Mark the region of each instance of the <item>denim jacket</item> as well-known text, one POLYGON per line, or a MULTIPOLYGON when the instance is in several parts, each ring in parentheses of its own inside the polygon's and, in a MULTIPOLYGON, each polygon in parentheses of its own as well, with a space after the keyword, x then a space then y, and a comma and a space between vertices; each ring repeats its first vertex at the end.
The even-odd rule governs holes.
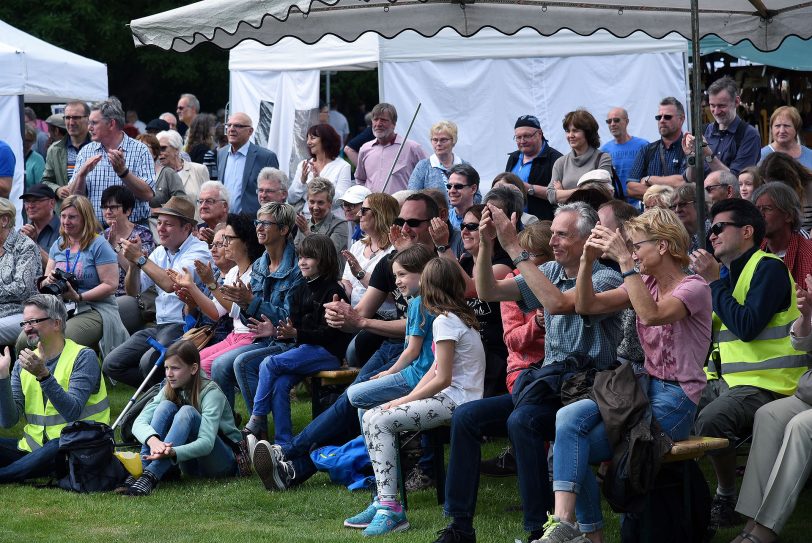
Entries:
POLYGON ((281 264, 275 272, 269 272, 269 255, 265 253, 252 264, 250 287, 254 297, 245 312, 249 317, 260 319, 263 314, 269 317, 274 324, 289 317, 291 294, 295 291, 296 287, 304 282, 297 263, 297 259, 293 243, 289 240, 286 245, 281 264))

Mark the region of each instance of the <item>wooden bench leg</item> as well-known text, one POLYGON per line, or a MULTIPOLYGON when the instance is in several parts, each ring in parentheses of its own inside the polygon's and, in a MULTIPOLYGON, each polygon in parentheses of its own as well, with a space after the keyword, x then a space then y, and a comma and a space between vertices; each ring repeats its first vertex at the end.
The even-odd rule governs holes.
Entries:
POLYGON ((311 416, 313 420, 323 411, 320 400, 321 398, 322 385, 321 378, 315 376, 311 378, 311 416))

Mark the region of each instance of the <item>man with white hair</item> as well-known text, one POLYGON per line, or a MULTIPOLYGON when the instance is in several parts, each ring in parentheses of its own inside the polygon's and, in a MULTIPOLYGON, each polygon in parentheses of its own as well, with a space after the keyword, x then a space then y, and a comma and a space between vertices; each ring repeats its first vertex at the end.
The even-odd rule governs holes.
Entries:
POLYGON ((197 237, 210 245, 213 240, 215 227, 220 223, 225 223, 229 212, 229 192, 222 184, 216 181, 207 181, 202 185, 198 194, 197 202, 197 212, 202 222, 197 225, 197 237))
POLYGON ((146 226, 150 214, 149 201, 154 197, 155 175, 154 160, 148 148, 142 143, 127 136, 122 129, 125 123, 124 113, 118 100, 111 99, 94 104, 91 108, 88 123, 92 141, 81 149, 77 157, 73 175, 68 185, 69 193, 85 195, 90 199, 99 222, 104 224, 101 202, 102 193, 107 187, 118 184, 123 184, 132 192, 136 199, 136 204, 132 212, 130 221, 146 226))
POLYGON ((159 119, 164 120, 169 126, 169 130, 177 130, 177 126, 178 122, 174 114, 169 112, 165 112, 159 116, 159 119))
POLYGON ((289 185, 289 180, 287 175, 277 168, 269 167, 264 167, 259 173, 257 180, 257 194, 260 206, 268 202, 286 203, 289 185))

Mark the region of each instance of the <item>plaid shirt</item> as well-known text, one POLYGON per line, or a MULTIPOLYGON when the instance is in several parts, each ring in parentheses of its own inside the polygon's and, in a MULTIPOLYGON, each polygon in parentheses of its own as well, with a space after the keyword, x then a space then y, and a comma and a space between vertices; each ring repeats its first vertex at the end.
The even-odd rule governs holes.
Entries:
POLYGON ((638 181, 648 176, 666 176, 684 173, 686 166, 686 158, 682 146, 682 134, 673 142, 670 147, 666 147, 661 138, 641 148, 638 152, 628 176, 628 181, 638 181))
MULTIPOLYGON (((563 315, 551 315, 545 308, 544 317, 546 331, 544 365, 564 360, 571 354, 578 353, 587 354, 595 360, 598 369, 605 369, 615 362, 617 348, 622 338, 621 312, 601 315, 582 316, 575 313, 563 315)), ((607 291, 618 287, 622 282, 621 274, 595 261, 592 275, 593 287, 596 292, 607 291)), ((539 268, 555 287, 564 292, 575 287, 575 278, 567 277, 564 268, 558 263, 553 261, 542 264, 539 268)), ((520 274, 515 279, 522 297, 518 304, 519 308, 526 312, 540 308, 542 305, 520 274)))
MULTIPOLYGON (((104 224, 101 198, 103 191, 110 186, 124 184, 113 168, 108 158, 106 150, 99 142, 90 142, 82 148, 77 157, 73 176, 71 178, 70 183, 74 182, 77 173, 81 168, 84 162, 94 155, 102 155, 102 160, 86 175, 86 194, 93 206, 100 224, 104 224)), ((155 164, 151 154, 146 145, 122 133, 123 139, 117 148, 124 152, 125 164, 134 175, 144 181, 154 192, 155 182, 155 164)), ((136 203, 130 218, 131 222, 142 222, 149 218, 150 212, 148 201, 141 201, 136 198, 136 203)))
MULTIPOLYGON (((793 232, 790 238, 789 244, 782 258, 785 264, 789 270, 796 284, 805 289, 805 279, 808 274, 812 274, 812 240, 806 239, 803 235, 798 232, 793 232)), ((768 240, 762 242, 761 249, 768 252, 772 252, 768 245, 768 240)))

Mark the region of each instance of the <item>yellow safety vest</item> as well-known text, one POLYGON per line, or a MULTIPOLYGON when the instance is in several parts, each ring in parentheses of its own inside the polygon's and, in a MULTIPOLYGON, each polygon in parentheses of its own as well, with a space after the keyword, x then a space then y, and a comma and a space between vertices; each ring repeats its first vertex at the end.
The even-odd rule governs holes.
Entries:
MULTIPOLYGON (((790 331, 792 324, 800 315, 797 305, 795 282, 787 269, 791 285, 791 298, 789 306, 786 310, 776 313, 757 337, 748 342, 743 341, 727 328, 717 315, 713 313, 713 330, 714 342, 718 345, 721 364, 722 377, 730 387, 745 385, 758 387, 784 395, 794 394, 799 377, 806 371, 810 358, 807 353, 796 350, 791 346, 790 331)), ((744 304, 755 271, 760 261, 765 258, 781 259, 774 255, 758 250, 751 256, 738 279, 733 292, 734 299, 740 304, 744 304)))
MULTIPOLYGON (((40 384, 32 374, 23 370, 20 374, 21 387, 25 397, 25 415, 27 422, 23 430, 24 435, 18 442, 18 449, 30 452, 42 447, 45 435, 48 440, 59 439, 62 428, 68 423, 51 403, 45 399, 40 384)), ((89 420, 109 424, 110 416, 109 402, 103 377, 101 377, 98 391, 91 395, 77 420, 89 420)), ((64 348, 56 364, 53 375, 61 387, 67 392, 75 361, 81 350, 86 348, 66 338, 64 348)), ((34 351, 39 355, 39 350, 34 351)))

